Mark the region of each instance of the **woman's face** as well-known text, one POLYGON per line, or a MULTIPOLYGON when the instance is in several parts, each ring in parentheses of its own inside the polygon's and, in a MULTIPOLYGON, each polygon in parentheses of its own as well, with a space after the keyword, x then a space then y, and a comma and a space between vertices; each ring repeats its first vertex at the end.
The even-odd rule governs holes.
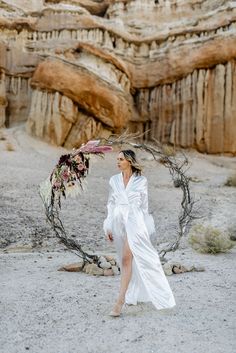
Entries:
POLYGON ((129 161, 125 159, 124 154, 121 152, 120 152, 117 158, 117 165, 120 170, 123 171, 131 168, 131 165, 129 161))

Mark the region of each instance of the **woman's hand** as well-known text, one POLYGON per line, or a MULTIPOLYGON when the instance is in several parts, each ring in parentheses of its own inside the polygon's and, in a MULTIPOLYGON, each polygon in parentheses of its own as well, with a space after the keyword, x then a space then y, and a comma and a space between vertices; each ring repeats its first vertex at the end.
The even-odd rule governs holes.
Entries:
POLYGON ((107 234, 108 240, 113 241, 113 237, 111 232, 108 232, 107 234))

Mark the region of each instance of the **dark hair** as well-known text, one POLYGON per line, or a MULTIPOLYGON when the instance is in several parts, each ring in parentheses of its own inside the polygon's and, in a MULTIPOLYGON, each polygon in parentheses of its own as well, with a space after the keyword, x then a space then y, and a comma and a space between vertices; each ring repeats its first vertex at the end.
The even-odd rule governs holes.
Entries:
POLYGON ((124 153, 123 154, 125 158, 125 159, 129 161, 131 165, 132 171, 134 173, 137 175, 141 175, 142 171, 142 166, 138 163, 136 155, 134 151, 129 149, 125 150, 121 150, 120 153, 124 153))

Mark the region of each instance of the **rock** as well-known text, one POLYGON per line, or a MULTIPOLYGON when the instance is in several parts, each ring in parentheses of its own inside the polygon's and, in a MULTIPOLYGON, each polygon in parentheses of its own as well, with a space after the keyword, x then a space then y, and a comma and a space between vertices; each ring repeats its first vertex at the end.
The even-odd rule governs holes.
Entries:
POLYGON ((53 144, 60 145, 64 144, 69 132, 71 131, 73 123, 77 120, 77 116, 78 112, 77 108, 73 101, 57 92, 53 93, 44 92, 39 90, 33 90, 32 95, 30 110, 26 127, 27 127, 27 132, 47 141, 48 142, 53 144))
POLYGON ((189 271, 185 266, 179 265, 177 265, 179 266, 173 265, 172 272, 176 274, 187 272, 189 272, 189 271))
POLYGON ((113 260, 115 261, 114 256, 110 255, 104 255, 105 259, 110 262, 113 260))
POLYGON ((127 99, 127 92, 123 92, 110 82, 110 87, 103 81, 94 76, 93 71, 87 72, 79 65, 75 66, 69 62, 65 64, 63 60, 48 59, 38 65, 31 80, 31 84, 34 89, 36 88, 41 90, 58 91, 69 98, 83 109, 103 123, 115 129, 123 128, 131 116, 132 107, 129 107, 129 102, 127 99))
POLYGON ((87 273, 86 272, 89 265, 90 267, 90 263, 86 263, 83 268, 83 272, 87 273))
POLYGON ((104 272, 104 276, 110 276, 114 275, 114 273, 112 269, 105 269, 104 272))
POLYGON ((106 256, 100 256, 98 260, 99 263, 106 262, 107 262, 107 260, 106 256))
POLYGON ((188 178, 189 180, 190 181, 198 183, 203 181, 202 180, 195 176, 191 176, 188 178))
POLYGON ((111 267, 111 266, 110 262, 106 262, 108 261, 104 262, 101 262, 99 266, 104 269, 110 269, 111 267))
POLYGON ((120 273, 120 272, 117 266, 112 266, 112 268, 114 275, 119 275, 120 273))
POLYGON ((173 274, 178 274, 186 272, 194 271, 198 272, 205 271, 205 268, 200 266, 199 267, 193 266, 188 267, 181 264, 177 262, 172 263, 168 262, 167 262, 162 265, 163 267, 163 269, 166 275, 169 276, 173 274))
POLYGON ((116 261, 114 259, 109 261, 112 266, 116 265, 116 261))
POLYGON ((172 269, 173 266, 169 263, 165 263, 163 266, 164 273, 168 276, 172 275, 173 274, 172 269))
POLYGON ((86 267, 85 273, 86 272, 87 274, 94 275, 102 275, 104 274, 104 270, 98 267, 96 264, 92 263, 93 264, 88 264, 86 267))
POLYGON ((58 271, 63 271, 74 272, 78 272, 82 271, 84 263, 83 261, 81 262, 75 263, 67 265, 65 265, 59 268, 58 271))

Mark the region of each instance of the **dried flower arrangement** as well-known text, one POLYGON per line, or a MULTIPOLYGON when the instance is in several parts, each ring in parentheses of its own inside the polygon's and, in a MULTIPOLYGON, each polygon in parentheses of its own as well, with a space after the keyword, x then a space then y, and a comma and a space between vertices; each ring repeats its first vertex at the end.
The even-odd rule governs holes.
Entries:
POLYGON ((85 178, 89 171, 89 162, 91 154, 95 154, 103 157, 104 153, 112 150, 112 146, 99 146, 100 140, 91 140, 85 145, 84 143, 78 150, 74 150, 71 154, 66 154, 61 156, 57 164, 53 170, 49 178, 45 182, 41 183, 40 188, 40 194, 43 201, 45 205, 45 203, 49 206, 53 207, 55 202, 56 202, 60 209, 61 207, 61 195, 65 198, 69 196, 74 197, 78 195, 83 191, 84 187, 85 178))

